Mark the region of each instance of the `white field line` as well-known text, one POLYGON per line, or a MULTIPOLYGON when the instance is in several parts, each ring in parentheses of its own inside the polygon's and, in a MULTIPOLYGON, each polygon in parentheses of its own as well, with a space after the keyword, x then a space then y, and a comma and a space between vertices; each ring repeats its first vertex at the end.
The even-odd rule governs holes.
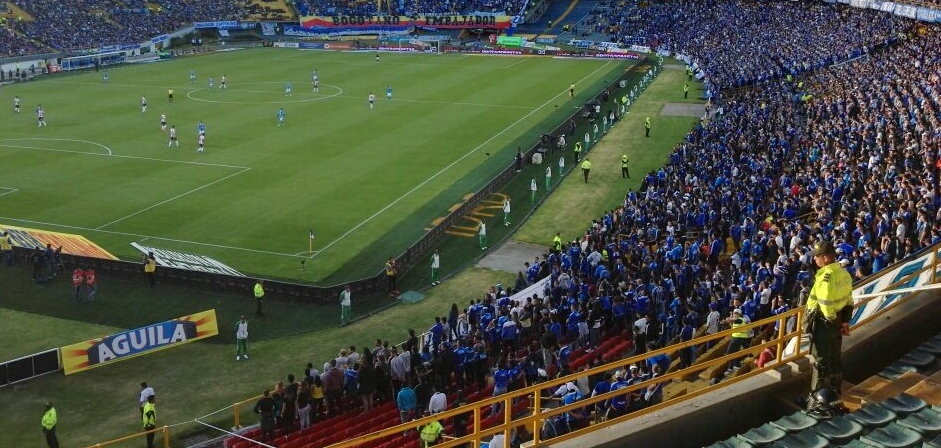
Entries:
POLYGON ((3 192, 0 192, 0 196, 2 196, 14 193, 20 190, 16 188, 0 187, 0 190, 7 190, 3 192))
MULTIPOLYGON (((469 157, 488 144, 560 97, 568 93, 568 89, 566 88, 559 93, 517 120, 482 143, 426 179, 365 219, 361 222, 328 244, 322 247, 319 252, 309 257, 313 258, 343 240, 348 236, 358 230, 381 214, 426 185, 465 159, 469 157)), ((608 66, 613 61, 609 61, 582 78, 577 83, 582 82, 608 66)))
POLYGON ((506 66, 502 67, 502 69, 508 69, 514 66, 522 63, 528 60, 525 58, 521 58, 520 60, 506 66))
MULTIPOLYGON (((148 157, 137 156, 96 153, 84 151, 80 151, 51 148, 4 144, 5 141, 38 140, 54 140, 49 139, 23 138, 25 139, 0 139, 0 148, 5 147, 19 149, 26 149, 43 151, 67 153, 94 156, 100 156, 129 159, 191 165, 217 167, 244 170, 249 167, 202 162, 173 160, 148 157)), ((69 141, 81 141, 79 140, 67 140, 69 141)), ((56 140, 65 140, 67 139, 53 139, 56 140)), ((98 146, 106 147, 97 143, 98 146)), ((97 144, 92 142, 87 143, 97 144)))
POLYGON ((104 228, 130 218, 153 209, 171 202, 175 200, 204 189, 233 177, 249 171, 252 168, 244 168, 244 169, 198 187, 177 195, 125 216, 102 225, 93 230, 100 230, 104 228))

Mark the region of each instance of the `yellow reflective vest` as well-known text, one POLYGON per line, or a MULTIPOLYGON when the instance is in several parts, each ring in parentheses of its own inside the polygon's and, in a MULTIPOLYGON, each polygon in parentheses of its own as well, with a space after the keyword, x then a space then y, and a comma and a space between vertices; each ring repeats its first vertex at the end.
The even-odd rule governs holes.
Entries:
POLYGON ((817 271, 807 302, 807 311, 812 312, 816 310, 828 320, 833 321, 844 307, 852 304, 852 279, 849 273, 838 263, 834 262, 823 267, 817 271))

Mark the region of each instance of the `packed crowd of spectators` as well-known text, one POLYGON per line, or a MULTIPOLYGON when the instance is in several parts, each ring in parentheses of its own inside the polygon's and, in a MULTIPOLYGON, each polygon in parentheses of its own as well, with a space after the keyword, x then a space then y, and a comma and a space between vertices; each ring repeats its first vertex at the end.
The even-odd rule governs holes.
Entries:
POLYGON ((9 27, 4 23, 0 25, 0 58, 14 57, 42 53, 48 51, 48 48, 32 40, 18 35, 9 27))
POLYGON ((51 0, 13 0, 14 4, 32 16, 34 20, 10 21, 8 25, 27 39, 40 42, 59 51, 72 51, 111 45, 139 43, 152 37, 176 30, 193 21, 236 20, 249 17, 248 2, 233 0, 206 0, 196 1, 174 0, 159 0, 146 4, 142 1, 126 2, 119 0, 84 0, 69 2, 62 2, 51 0))
POLYGON ((708 74, 712 83, 721 87, 733 87, 820 68, 864 54, 879 46, 883 46, 908 30, 910 21, 878 11, 823 3, 783 2, 774 3, 734 2, 702 2, 682 0, 639 8, 629 5, 611 10, 597 27, 601 30, 606 27, 612 41, 633 44, 644 38, 649 46, 688 55, 708 74))
POLYGON ((394 1, 383 3, 383 9, 379 9, 376 2, 364 2, 357 0, 297 0, 296 5, 301 15, 374 15, 379 14, 417 16, 424 14, 468 14, 477 12, 488 13, 504 13, 514 15, 522 5, 521 0, 424 0, 404 2, 394 1))
MULTIPOLYGON (((336 399, 326 409, 370 408, 373 399, 397 401, 404 420, 423 412, 438 413, 458 388, 466 392, 482 390, 492 376, 493 396, 556 374, 567 374, 573 350, 590 353, 610 338, 630 338, 634 354, 678 340, 690 340, 697 330, 711 335, 737 314, 752 322, 804 304, 814 270, 810 248, 817 240, 831 240, 837 248, 838 259, 856 279, 866 277, 941 240, 941 202, 937 196, 941 154, 941 37, 932 27, 852 62, 809 72, 793 80, 778 79, 728 97, 711 121, 701 123, 674 149, 666 166, 645 175, 638 191, 628 190, 622 204, 591 222, 588 230, 567 242, 559 236, 545 256, 527 264, 508 293, 496 286, 461 309, 455 303, 446 315, 433 318, 424 345, 411 329, 406 343, 396 347, 380 340, 358 354, 352 346, 324 365, 323 375, 309 365, 306 375, 314 385, 329 375, 334 398, 349 394, 346 404, 336 399), (548 276, 545 294, 511 299, 512 293, 548 276)), ((657 357, 608 375, 581 379, 548 394, 585 396, 614 389, 614 385, 652 379, 671 366, 670 360, 657 357)), ((598 412, 615 414, 658 401, 659 386, 655 382, 643 392, 599 405, 598 412)), ((597 357, 584 367, 614 361, 599 349, 597 357)), ((696 354, 685 350, 679 361, 688 366, 696 354)), ((826 27, 807 37, 808 41, 826 38, 826 27)), ((567 412, 569 424, 586 417, 567 412)), ((739 54, 731 45, 721 51, 739 54)))

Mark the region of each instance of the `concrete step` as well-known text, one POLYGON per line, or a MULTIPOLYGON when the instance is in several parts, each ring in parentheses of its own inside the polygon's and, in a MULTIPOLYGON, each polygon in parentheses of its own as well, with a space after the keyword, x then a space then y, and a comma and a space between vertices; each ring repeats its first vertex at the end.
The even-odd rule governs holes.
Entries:
POLYGON ((929 377, 917 383, 913 386, 904 391, 907 393, 920 398, 932 405, 941 405, 941 372, 937 372, 929 377))
POLYGON ((890 382, 877 389, 863 398, 861 402, 863 405, 868 404, 877 404, 887 399, 898 395, 927 378, 925 376, 914 372, 906 372, 897 379, 890 382))
POLYGON ((852 387, 842 395, 844 407, 845 406, 852 411, 858 410, 862 405, 862 400, 866 397, 890 383, 891 381, 883 377, 877 375, 873 375, 862 382, 852 387))

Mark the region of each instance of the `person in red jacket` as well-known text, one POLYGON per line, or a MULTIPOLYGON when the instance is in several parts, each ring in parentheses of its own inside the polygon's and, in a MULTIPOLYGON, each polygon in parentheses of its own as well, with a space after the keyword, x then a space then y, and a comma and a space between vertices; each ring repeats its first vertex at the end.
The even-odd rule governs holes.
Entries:
POLYGON ((74 290, 74 299, 76 303, 81 303, 83 294, 83 288, 85 281, 85 272, 81 266, 80 266, 73 270, 72 278, 74 290))
POLYGON ((94 297, 97 292, 97 279, 95 271, 93 268, 87 268, 85 271, 85 281, 87 293, 87 302, 90 303, 94 301, 94 297))

